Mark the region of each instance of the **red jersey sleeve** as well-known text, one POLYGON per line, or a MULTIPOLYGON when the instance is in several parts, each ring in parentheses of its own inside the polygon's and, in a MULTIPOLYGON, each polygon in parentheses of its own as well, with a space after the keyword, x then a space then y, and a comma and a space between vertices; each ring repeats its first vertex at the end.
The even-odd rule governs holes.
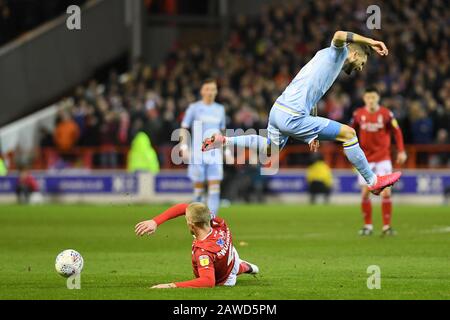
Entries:
POLYGON ((168 220, 173 219, 179 216, 184 215, 188 206, 189 205, 185 203, 181 203, 173 206, 154 218, 153 219, 157 224, 158 226, 168 220))
POLYGON ((175 283, 176 286, 182 288, 195 288, 214 287, 216 282, 215 276, 214 259, 214 255, 206 251, 196 250, 193 255, 196 262, 197 270, 196 274, 199 276, 196 279, 180 282, 175 283))
POLYGON ((405 150, 404 145, 404 141, 402 132, 399 126, 397 121, 392 112, 389 112, 389 126, 393 132, 395 139, 398 151, 401 152, 403 152, 405 150))
POLYGON ((350 121, 350 126, 356 130, 359 128, 359 122, 358 115, 358 111, 354 111, 353 114, 352 119, 350 121))

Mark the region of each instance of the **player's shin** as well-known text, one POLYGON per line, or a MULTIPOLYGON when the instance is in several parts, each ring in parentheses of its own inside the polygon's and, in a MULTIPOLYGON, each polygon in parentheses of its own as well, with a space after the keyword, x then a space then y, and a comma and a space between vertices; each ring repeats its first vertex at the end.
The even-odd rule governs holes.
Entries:
POLYGON ((361 204, 361 209, 363 216, 365 228, 372 228, 372 207, 370 198, 366 197, 368 198, 363 198, 361 204))
POLYGON ((256 135, 241 135, 243 136, 227 137, 226 140, 226 144, 228 145, 232 145, 243 148, 246 147, 257 150, 262 147, 266 147, 267 145, 267 138, 262 136, 256 135))
POLYGON ((207 202, 208 207, 213 215, 217 217, 219 209, 220 203, 220 184, 210 184, 208 188, 208 204, 207 202))
POLYGON ((197 202, 203 202, 204 198, 204 187, 202 186, 194 186, 194 201, 197 202))
POLYGON ((358 142, 358 138, 356 136, 350 140, 343 143, 344 151, 345 154, 348 159, 363 177, 369 186, 370 186, 376 183, 376 176, 370 167, 366 157, 358 142))
POLYGON ((390 196, 383 196, 382 201, 382 215, 383 225, 383 229, 386 229, 390 227, 392 214, 392 201, 390 196))

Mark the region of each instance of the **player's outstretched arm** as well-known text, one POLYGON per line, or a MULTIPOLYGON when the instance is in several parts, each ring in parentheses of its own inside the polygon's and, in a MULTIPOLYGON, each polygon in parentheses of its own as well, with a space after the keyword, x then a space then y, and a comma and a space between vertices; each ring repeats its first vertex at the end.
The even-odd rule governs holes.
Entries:
POLYGON ((199 269, 199 277, 195 279, 186 281, 180 282, 175 283, 175 286, 179 288, 211 288, 215 287, 215 279, 214 268, 210 268, 212 269, 205 269, 201 271, 199 269))
POLYGON ((177 286, 173 283, 168 283, 166 284, 161 284, 155 285, 150 288, 154 289, 163 289, 176 288, 177 286))
POLYGON ((388 55, 388 50, 385 44, 381 41, 379 41, 366 37, 360 35, 352 32, 344 31, 336 31, 333 37, 332 41, 334 45, 338 47, 342 47, 346 43, 354 43, 365 44, 371 47, 375 51, 382 56, 388 55))
MULTIPOLYGON (((174 283, 160 284, 150 287, 154 289, 179 288, 211 288, 215 287, 215 270, 214 265, 211 261, 212 257, 207 257, 204 255, 199 257, 202 259, 203 257, 203 267, 201 264, 197 269, 198 273, 198 277, 194 279, 186 281, 178 282, 174 283), (207 260, 207 265, 205 264, 207 260)), ((198 262, 202 264, 202 261, 198 262)))
POLYGON ((156 231, 157 227, 168 220, 173 219, 177 217, 185 214, 188 204, 184 203, 173 206, 154 218, 150 220, 143 221, 139 223, 135 226, 135 231, 136 235, 141 236, 148 234, 152 234, 156 231))
POLYGON ((138 223, 135 227, 135 231, 136 235, 141 236, 148 234, 148 235, 152 234, 156 231, 157 227, 158 226, 154 220, 148 220, 138 223))
POLYGON ((165 284, 161 284, 151 287, 157 289, 168 288, 210 288, 215 287, 216 283, 215 274, 215 267, 213 261, 213 255, 207 253, 202 251, 195 251, 193 254, 193 259, 197 260, 197 271, 198 277, 194 279, 186 281, 165 284))

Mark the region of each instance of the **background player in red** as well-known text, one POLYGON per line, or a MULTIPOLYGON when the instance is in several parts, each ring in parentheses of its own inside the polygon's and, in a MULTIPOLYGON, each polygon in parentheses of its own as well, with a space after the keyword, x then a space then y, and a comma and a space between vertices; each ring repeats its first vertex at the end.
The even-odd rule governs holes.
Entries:
MULTIPOLYGON (((368 88, 365 92, 363 98, 365 106, 358 108, 353 115, 352 125, 358 133, 359 141, 360 145, 364 152, 371 168, 378 175, 384 175, 392 172, 391 151, 391 133, 394 134, 397 146, 397 152, 396 162, 401 165, 406 161, 407 156, 404 150, 403 136, 398 124, 391 111, 379 104, 380 98, 378 91, 374 88, 368 88)), ((373 230, 372 219, 372 207, 370 199, 370 193, 362 177, 358 173, 358 178, 359 182, 362 187, 362 198, 361 209, 363 214, 365 226, 359 231, 360 235, 371 235, 373 230)), ((382 235, 394 235, 395 233, 391 226, 392 207, 391 192, 391 188, 386 188, 381 192, 382 200, 382 214, 383 224, 382 235)))
POLYGON ((192 265, 195 279, 181 282, 155 285, 151 288, 169 288, 186 287, 190 288, 213 287, 217 285, 234 286, 236 282, 237 275, 244 273, 251 274, 258 274, 259 268, 255 265, 240 259, 238 254, 233 245, 231 232, 226 223, 223 219, 216 217, 212 219, 210 211, 206 205, 202 203, 195 202, 190 204, 181 204, 175 205, 153 219, 141 222, 136 225, 135 230, 136 234, 140 236, 154 233, 159 225, 166 221, 182 215, 185 215, 188 228, 194 237, 192 248, 192 265))
POLYGON ((16 192, 18 203, 22 204, 26 204, 30 203, 30 200, 33 193, 37 193, 39 190, 39 185, 37 181, 31 173, 25 168, 19 168, 19 176, 17 181, 16 192))

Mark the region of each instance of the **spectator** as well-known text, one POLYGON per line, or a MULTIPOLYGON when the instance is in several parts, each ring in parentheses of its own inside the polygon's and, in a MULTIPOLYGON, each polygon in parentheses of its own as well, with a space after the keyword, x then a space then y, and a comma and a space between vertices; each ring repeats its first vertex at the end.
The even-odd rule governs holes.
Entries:
POLYGON ((0 176, 6 176, 8 172, 6 164, 4 160, 3 161, 3 157, 0 156, 0 176))
POLYGON ((315 204, 318 195, 323 195, 325 204, 329 202, 329 197, 332 189, 333 181, 332 173, 330 168, 323 160, 321 154, 317 153, 311 157, 312 164, 307 168, 306 174, 306 178, 308 183, 308 189, 310 196, 310 203, 315 204))
POLYGON ((131 144, 131 148, 128 155, 128 171, 131 172, 142 171, 146 171, 156 175, 159 171, 159 163, 156 151, 152 147, 150 139, 147 134, 141 131, 136 135, 131 144))
MULTIPOLYGON (((439 115, 438 122, 437 124, 439 129, 440 127, 448 132, 450 132, 450 93, 449 96, 445 102, 445 108, 442 113, 443 114, 439 115)), ((448 89, 450 92, 450 85, 448 89)))
POLYGON ((429 144, 433 142, 433 123, 431 119, 424 110, 420 108, 415 116, 415 119, 412 119, 411 127, 413 135, 413 142, 417 144, 429 144))
MULTIPOLYGON (((450 165, 450 154, 447 152, 442 152, 433 155, 430 157, 429 164, 430 167, 437 167, 437 168, 450 165)), ((436 144, 439 145, 447 145, 450 143, 448 131, 444 129, 439 129, 437 135, 436 144)))
POLYGON ((77 125, 72 119, 69 113, 63 111, 61 121, 58 123, 54 132, 54 141, 57 148, 59 152, 64 154, 70 152, 77 142, 79 137, 80 133, 79 127, 77 125))
POLYGON ((117 134, 119 126, 118 120, 113 112, 106 112, 104 117, 104 121, 100 127, 100 145, 102 149, 102 152, 100 156, 100 163, 103 168, 117 168, 117 154, 115 148, 118 142, 118 134, 117 134))
POLYGON ((53 136, 51 130, 44 126, 41 126, 39 129, 39 135, 40 147, 42 148, 49 147, 53 146, 53 136))
POLYGON ((85 123, 83 133, 79 141, 80 146, 96 146, 100 145, 100 117, 93 106, 88 106, 84 116, 85 117, 84 122, 85 123))

